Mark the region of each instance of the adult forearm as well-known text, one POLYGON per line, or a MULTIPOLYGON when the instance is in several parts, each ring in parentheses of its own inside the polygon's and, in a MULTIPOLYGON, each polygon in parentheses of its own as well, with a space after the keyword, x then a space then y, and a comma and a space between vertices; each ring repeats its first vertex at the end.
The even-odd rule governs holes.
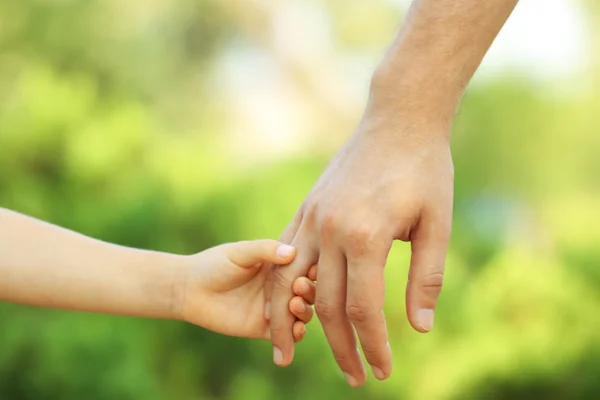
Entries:
POLYGON ((172 309, 174 302, 172 291, 175 267, 178 257, 156 252, 133 249, 107 243, 4 209, 0 208, 0 300, 38 306, 106 313, 169 318, 173 316, 172 309))
POLYGON ((419 113, 429 119, 434 117, 447 123, 451 121, 464 90, 496 36, 516 5, 517 0, 414 0, 398 34, 375 73, 372 84, 372 102, 377 102, 372 106, 407 114, 419 113))

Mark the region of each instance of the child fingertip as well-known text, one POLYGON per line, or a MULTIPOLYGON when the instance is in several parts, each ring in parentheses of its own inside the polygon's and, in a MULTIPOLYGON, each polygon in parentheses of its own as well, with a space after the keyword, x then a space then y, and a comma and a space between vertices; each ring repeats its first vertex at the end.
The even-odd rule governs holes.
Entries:
POLYGON ((293 282, 292 289, 295 295, 300 296, 301 296, 303 292, 302 289, 302 282, 300 278, 298 278, 293 282))
POLYGON ((293 303, 292 306, 293 312, 298 313, 303 313, 306 309, 306 303, 301 297, 297 296, 296 296, 292 298, 291 302, 293 303))
POLYGON ((283 244, 278 247, 276 252, 277 256, 281 258, 286 259, 293 255, 296 249, 292 246, 284 244, 283 244))
POLYGON ((303 297, 310 289, 309 285, 306 281, 306 277, 298 277, 294 282, 292 288, 294 293, 298 296, 303 297))
POLYGON ((305 324, 300 321, 296 321, 296 322, 293 327, 293 334, 296 344, 304 339, 306 333, 306 329, 305 324))

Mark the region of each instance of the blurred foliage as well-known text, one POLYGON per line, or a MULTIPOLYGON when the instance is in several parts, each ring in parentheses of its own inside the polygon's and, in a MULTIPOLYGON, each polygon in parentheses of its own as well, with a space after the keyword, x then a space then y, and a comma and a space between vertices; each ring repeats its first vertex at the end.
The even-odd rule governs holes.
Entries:
MULTIPOLYGON (((395 358, 395 375, 385 383, 371 379, 365 389, 349 390, 333 361, 318 323, 310 325, 306 341, 298 345, 295 364, 284 370, 272 366, 270 344, 220 336, 179 322, 147 320, 36 309, 0 303, 0 399, 343 399, 584 399, 598 397, 600 368, 600 246, 600 134, 600 90, 562 94, 510 75, 469 89, 456 124, 453 143, 457 179, 454 235, 435 330, 426 336, 413 332, 405 320, 403 302, 408 260, 407 245, 395 245, 386 269, 388 289, 386 310, 395 358)), ((331 156, 318 141, 305 144, 303 154, 269 162, 244 163, 250 152, 260 158, 262 142, 240 154, 226 128, 234 117, 227 94, 215 89, 215 72, 224 49, 267 46, 264 29, 272 7, 265 2, 201 1, 29 0, 0 2, 0 205, 109 241, 165 251, 191 253, 222 242, 263 237, 278 237, 331 156)), ((364 8, 336 0, 323 3, 332 27, 332 40, 341 53, 378 54, 402 15, 386 1, 375 1, 366 17, 364 8)), ((349 125, 355 120, 333 113, 321 128, 349 125)), ((592 68, 580 81, 598 84, 600 73, 592 68)), ((598 5, 588 0, 591 19, 598 20, 598 5)), ((305 75, 295 73, 296 84, 307 85, 305 75)))

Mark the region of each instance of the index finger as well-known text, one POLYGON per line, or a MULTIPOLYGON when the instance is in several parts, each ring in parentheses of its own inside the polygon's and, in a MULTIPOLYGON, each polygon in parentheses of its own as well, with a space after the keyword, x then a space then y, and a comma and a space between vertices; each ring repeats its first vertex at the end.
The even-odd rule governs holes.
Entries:
MULTIPOLYGON (((273 282, 274 275, 273 273, 277 265, 271 264, 265 268, 266 272, 266 278, 264 286, 265 304, 264 316, 268 321, 270 318, 270 302, 272 294, 273 282)), ((298 230, 302 217, 301 212, 298 212, 293 219, 288 225, 281 236, 279 240, 282 243, 286 244, 290 244, 293 240, 298 230)))
POLYGON ((348 317, 354 326, 360 340, 364 355, 371 367, 376 378, 380 380, 386 379, 391 374, 392 366, 392 359, 385 318, 383 312, 385 293, 384 268, 391 245, 386 247, 378 245, 365 252, 346 255, 348 264, 346 310, 348 317))
POLYGON ((275 363, 280 366, 286 366, 290 364, 293 358, 294 352, 294 341, 292 333, 292 329, 295 319, 289 310, 289 301, 294 295, 292 288, 294 280, 301 276, 306 276, 309 268, 315 263, 316 251, 307 243, 307 237, 300 232, 292 242, 292 244, 297 250, 297 256, 295 260, 287 266, 276 266, 272 273, 273 278, 271 291, 270 330, 271 339, 273 346, 273 359, 275 363))

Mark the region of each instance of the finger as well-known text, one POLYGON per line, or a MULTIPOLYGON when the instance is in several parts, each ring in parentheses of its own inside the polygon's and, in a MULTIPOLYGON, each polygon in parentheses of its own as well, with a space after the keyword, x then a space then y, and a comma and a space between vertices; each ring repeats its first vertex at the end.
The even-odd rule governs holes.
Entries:
POLYGON ((290 364, 293 358, 294 348, 294 342, 291 333, 292 327, 295 320, 294 316, 289 312, 289 301, 293 296, 292 285, 295 279, 301 276, 306 276, 308 269, 315 261, 316 253, 309 244, 307 240, 307 235, 303 235, 301 230, 293 241, 292 246, 298 249, 298 255, 294 261, 287 266, 277 266, 274 271, 270 316, 270 322, 271 338, 273 346, 273 359, 276 364, 280 366, 286 366, 290 364))
POLYGON ((345 312, 346 298, 346 261, 341 251, 333 245, 323 247, 320 254, 318 275, 319 289, 316 293, 315 310, 324 330, 327 339, 337 363, 345 375, 349 385, 353 387, 361 386, 366 381, 366 374, 357 347, 356 337, 353 328, 348 319, 345 312))
POLYGON ((306 324, 310 322, 313 316, 314 312, 312 307, 300 297, 296 296, 291 299, 289 305, 290 312, 294 315, 297 319, 306 324))
POLYGON ((451 223, 437 223, 433 220, 422 219, 411 242, 412 254, 406 296, 407 312, 409 321, 413 328, 420 332, 428 332, 433 328, 434 316, 437 301, 441 291, 444 273, 446 255, 450 237, 451 223))
POLYGON ((317 264, 316 264, 311 267, 310 268, 307 275, 308 279, 313 280, 311 281, 316 281, 317 275, 317 264))
POLYGON ((388 334, 383 309, 385 294, 384 267, 392 243, 387 246, 378 243, 370 246, 368 241, 360 245, 365 247, 358 252, 354 252, 350 248, 347 254, 348 260, 348 291, 346 301, 346 312, 358 335, 365 356, 376 378, 380 380, 386 379, 391 374, 392 366, 392 357, 388 339, 388 334))
POLYGON ((293 329, 293 334, 294 340, 296 343, 301 341, 305 338, 306 328, 304 323, 300 321, 296 321, 293 326, 292 331, 293 329))
MULTIPOLYGON (((273 282, 274 275, 273 272, 276 264, 271 264, 266 266, 265 265, 265 270, 266 278, 264 286, 265 300, 265 308, 264 313, 265 319, 270 320, 270 302, 272 294, 273 282)), ((291 244, 296 234, 302 219, 302 212, 298 211, 294 218, 286 228, 280 238, 280 242, 287 244, 291 244)))
POLYGON ((313 305, 315 301, 316 291, 316 283, 308 278, 304 277, 300 277, 295 280, 293 286, 293 290, 296 295, 301 297, 305 301, 309 304, 313 305))
POLYGON ((227 255, 232 262, 238 266, 248 268, 260 263, 270 263, 287 264, 291 262, 294 258, 296 251, 292 246, 274 240, 266 239, 261 240, 249 241, 243 241, 229 244, 227 251, 227 255))

